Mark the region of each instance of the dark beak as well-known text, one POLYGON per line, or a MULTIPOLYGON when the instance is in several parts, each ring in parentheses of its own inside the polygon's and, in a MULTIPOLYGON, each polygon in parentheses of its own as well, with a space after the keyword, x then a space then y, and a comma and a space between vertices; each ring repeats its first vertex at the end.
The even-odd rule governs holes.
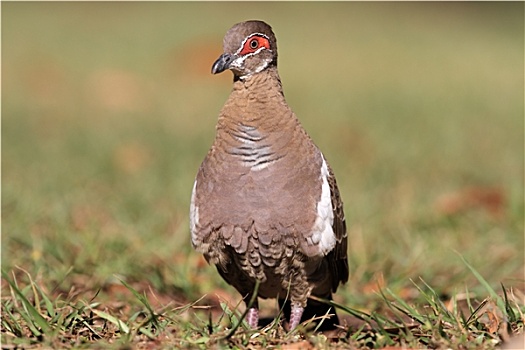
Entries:
POLYGON ((215 61, 213 65, 211 70, 212 74, 216 74, 220 73, 229 68, 230 63, 233 61, 233 55, 228 53, 224 53, 215 61))

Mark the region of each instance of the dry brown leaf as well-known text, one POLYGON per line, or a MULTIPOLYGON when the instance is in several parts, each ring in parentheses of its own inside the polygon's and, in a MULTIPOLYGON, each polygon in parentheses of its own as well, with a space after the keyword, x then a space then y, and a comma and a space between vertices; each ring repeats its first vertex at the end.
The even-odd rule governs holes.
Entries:
POLYGON ((497 334, 499 330, 505 322, 504 317, 501 310, 497 306, 493 300, 488 300, 484 307, 480 311, 481 316, 479 319, 480 323, 484 324, 488 332, 493 334, 497 334))
POLYGON ((500 320, 496 314, 490 310, 487 310, 486 314, 489 320, 486 324, 487 330, 488 332, 494 334, 498 331, 500 323, 500 320))

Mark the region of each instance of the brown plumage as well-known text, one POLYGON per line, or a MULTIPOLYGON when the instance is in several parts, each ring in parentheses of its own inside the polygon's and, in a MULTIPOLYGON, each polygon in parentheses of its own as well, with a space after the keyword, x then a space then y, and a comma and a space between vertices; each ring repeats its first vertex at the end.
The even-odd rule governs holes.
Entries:
MULTIPOLYGON (((214 64, 211 72, 215 74, 230 69, 234 74, 233 90, 220 113, 214 142, 197 174, 192 195, 190 219, 193 246, 204 255, 208 262, 215 265, 220 275, 240 292, 247 302, 253 294, 256 279, 261 281, 257 297, 278 299, 282 305, 287 295, 289 304, 285 305, 290 330, 301 322, 314 316, 324 316, 329 310, 328 306, 308 299, 310 295, 330 299, 340 283, 345 283, 348 278, 347 249, 347 236, 342 203, 334 176, 320 151, 311 140, 286 102, 277 69, 277 51, 276 40, 270 26, 260 21, 247 21, 235 25, 226 33, 223 44, 224 52, 214 64)), ((247 321, 254 328, 258 323, 258 310, 256 302, 249 311, 247 321)), ((332 309, 334 316, 324 324, 330 326, 338 321, 332 309)))

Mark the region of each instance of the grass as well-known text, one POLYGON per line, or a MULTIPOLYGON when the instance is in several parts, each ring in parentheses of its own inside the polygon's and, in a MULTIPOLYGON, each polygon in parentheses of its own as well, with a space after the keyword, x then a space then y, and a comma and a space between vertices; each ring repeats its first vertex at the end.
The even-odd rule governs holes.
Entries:
MULTIPOLYGON (((462 300, 466 305, 461 306, 456 296, 445 305, 440 295, 424 281, 414 284, 424 301, 424 308, 411 305, 387 288, 381 292, 381 297, 386 306, 383 312, 366 313, 333 302, 334 306, 364 322, 356 329, 350 328, 328 337, 324 334, 313 332, 308 323, 291 333, 286 334, 276 321, 259 330, 251 330, 242 323, 244 315, 236 308, 232 309, 225 303, 221 303, 222 312, 217 321, 212 321, 211 312, 208 319, 198 315, 196 302, 177 307, 170 305, 156 308, 150 304, 148 298, 123 281, 123 285, 131 292, 132 297, 127 299, 133 306, 126 316, 120 312, 102 311, 103 303, 83 300, 75 302, 70 299, 52 298, 33 282, 28 273, 29 284, 21 289, 15 279, 3 273, 3 279, 9 284, 10 298, 4 298, 2 324, 4 344, 29 346, 70 347, 146 347, 198 347, 207 348, 211 346, 244 348, 286 346, 297 343, 304 347, 374 348, 398 345, 413 347, 438 348, 449 348, 461 345, 465 348, 487 348, 509 339, 510 334, 523 332, 523 295, 509 297, 503 286, 503 298, 489 287, 488 294, 494 295, 473 306, 469 296, 462 300)), ((486 281, 480 280, 481 284, 488 285, 486 281)))
MULTIPOLYGON (((523 117, 523 3, 152 3, 7 3, 2 3, 2 321, 1 341, 4 348, 329 348, 377 348, 388 347, 492 349, 523 333, 524 292, 523 117), (239 296, 190 248, 188 222, 189 199, 195 173, 212 141, 216 117, 230 89, 231 75, 210 76, 211 63, 220 53, 222 36, 231 24, 256 16, 271 23, 278 36, 281 78, 288 101, 334 168, 345 204, 349 230, 350 281, 338 291, 334 304, 350 326, 338 334, 319 334, 306 325, 288 335, 276 322, 254 332, 243 327, 239 296)), ((263 317, 278 315, 276 303, 266 302, 263 317)))

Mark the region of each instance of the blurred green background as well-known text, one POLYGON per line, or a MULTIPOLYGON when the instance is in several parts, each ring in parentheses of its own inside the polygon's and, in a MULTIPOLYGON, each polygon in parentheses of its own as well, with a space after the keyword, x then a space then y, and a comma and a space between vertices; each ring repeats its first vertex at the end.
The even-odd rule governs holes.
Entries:
POLYGON ((2 2, 2 268, 17 273, 19 266, 51 288, 101 287, 116 274, 133 281, 145 280, 159 291, 175 288, 190 299, 223 284, 217 274, 190 247, 188 223, 189 198, 197 169, 213 140, 215 120, 231 88, 231 73, 211 76, 211 65, 221 52, 223 34, 235 23, 248 19, 262 19, 271 24, 278 38, 280 72, 287 100, 334 168, 344 200, 350 238, 351 280, 340 295, 356 299, 370 290, 370 284, 381 283, 401 289, 419 276, 446 294, 475 281, 455 252, 462 254, 496 287, 501 282, 523 288, 524 258, 523 216, 524 50, 524 3, 346 3, 74 2, 2 2))

